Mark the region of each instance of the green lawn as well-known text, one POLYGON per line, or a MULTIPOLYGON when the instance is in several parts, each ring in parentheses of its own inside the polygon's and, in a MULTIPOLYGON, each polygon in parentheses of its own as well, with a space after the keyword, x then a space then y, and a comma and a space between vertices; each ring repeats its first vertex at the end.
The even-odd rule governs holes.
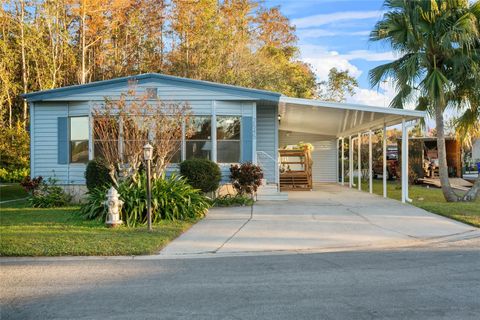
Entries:
MULTIPOLYGON (((409 187, 409 197, 413 200, 412 204, 428 211, 460 221, 480 228, 480 198, 475 202, 467 202, 447 203, 444 198, 441 189, 432 187, 428 188, 418 185, 414 185, 409 187)), ((387 190, 388 197, 398 200, 401 200, 401 190, 399 181, 388 181, 387 190)), ((381 195, 383 194, 382 180, 374 180, 373 191, 375 193, 381 195)), ((368 190, 368 182, 362 182, 362 190, 368 190)))
POLYGON ((25 200, 0 205, 0 256, 51 256, 74 255, 130 255, 153 254, 157 252, 168 243, 190 227, 195 221, 164 221, 160 224, 154 225, 154 231, 150 233, 146 231, 146 227, 129 228, 124 226, 112 229, 106 228, 101 221, 85 221, 78 213, 78 207, 72 207, 49 209, 28 208, 25 200))
POLYGON ((19 199, 27 197, 28 195, 24 190, 19 184, 6 184, 0 183, 0 202, 5 201, 19 199))

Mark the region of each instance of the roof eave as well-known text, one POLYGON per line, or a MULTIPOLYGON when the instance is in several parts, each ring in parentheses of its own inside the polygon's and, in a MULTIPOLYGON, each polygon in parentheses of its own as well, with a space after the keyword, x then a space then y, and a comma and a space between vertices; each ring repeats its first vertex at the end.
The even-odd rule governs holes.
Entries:
POLYGON ((349 110, 357 110, 361 111, 374 112, 397 115, 418 118, 426 118, 426 112, 422 111, 414 110, 400 109, 356 104, 346 103, 342 103, 325 101, 310 99, 295 98, 286 96, 280 96, 280 103, 303 105, 308 106, 319 107, 340 109, 349 110))
POLYGON ((81 90, 90 89, 103 86, 111 86, 119 83, 131 81, 136 81, 148 79, 156 79, 172 81, 191 85, 204 87, 211 89, 224 90, 240 95, 251 96, 253 100, 257 100, 278 101, 281 95, 282 94, 276 92, 242 87, 225 84, 211 82, 207 81, 184 78, 167 75, 152 73, 143 74, 106 80, 77 85, 70 86, 40 91, 23 94, 22 97, 29 102, 35 101, 48 100, 49 96, 67 95, 76 91, 81 90))

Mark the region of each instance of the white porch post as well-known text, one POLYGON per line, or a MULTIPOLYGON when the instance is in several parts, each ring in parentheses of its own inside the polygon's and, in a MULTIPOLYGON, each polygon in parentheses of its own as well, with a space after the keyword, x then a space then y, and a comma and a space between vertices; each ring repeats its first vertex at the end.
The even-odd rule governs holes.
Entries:
POLYGON ((214 99, 212 102, 212 107, 211 128, 211 149, 212 147, 211 154, 211 159, 213 162, 217 162, 217 131, 216 110, 216 102, 214 99))
POLYGON ((383 130, 383 145, 382 143, 383 151, 383 171, 382 175, 383 183, 383 197, 386 198, 387 196, 387 158, 386 160, 387 154, 387 129, 386 125, 384 125, 383 130))
POLYGON ((94 158, 94 143, 93 138, 94 122, 92 110, 93 106, 92 105, 92 101, 89 101, 89 130, 88 138, 89 138, 88 142, 89 160, 93 160, 94 158))
POLYGON ((412 202, 412 199, 409 198, 409 137, 408 130, 409 128, 412 124, 406 126, 406 147, 405 154, 406 162, 405 167, 406 165, 406 170, 407 174, 405 179, 406 181, 405 198, 407 202, 412 202))
POLYGON ((335 166, 336 170, 335 168, 336 183, 339 184, 341 183, 340 178, 339 160, 340 160, 338 153, 340 152, 340 145, 339 147, 340 142, 340 138, 339 137, 336 141, 336 163, 337 165, 335 166))
POLYGON ((369 193, 373 193, 373 183, 372 170, 373 172, 372 163, 372 131, 369 131, 369 171, 369 193))
POLYGON ((408 136, 407 133, 407 129, 405 121, 405 119, 402 119, 402 145, 401 172, 401 183, 402 195, 401 199, 402 203, 406 202, 407 195, 408 181, 407 160, 408 162, 407 153, 408 144, 407 140, 408 136))
POLYGON ((352 136, 349 136, 349 188, 352 188, 353 184, 353 145, 352 136))
POLYGON ((344 186, 344 179, 345 181, 344 172, 344 139, 342 136, 341 141, 341 185, 344 186))
POLYGON ((361 190, 361 133, 358 133, 358 169, 358 190, 361 190))

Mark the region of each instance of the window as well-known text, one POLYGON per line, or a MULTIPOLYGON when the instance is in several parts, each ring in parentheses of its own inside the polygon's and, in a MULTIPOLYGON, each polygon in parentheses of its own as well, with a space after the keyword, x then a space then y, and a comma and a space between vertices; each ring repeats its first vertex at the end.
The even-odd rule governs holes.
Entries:
POLYGON ((170 163, 174 164, 182 162, 181 161, 181 141, 177 141, 177 150, 173 152, 172 156, 170 160, 170 163))
POLYGON ((114 153, 118 153, 118 146, 119 130, 118 119, 115 117, 105 117, 95 117, 93 125, 94 125, 93 136, 94 158, 105 158, 108 156, 106 154, 114 153), (109 134, 105 134, 100 137, 97 131, 99 130, 98 127, 102 128, 108 128, 109 134), (109 139, 104 139, 105 136, 109 136, 109 139))
POLYGON ((141 154, 143 155, 143 146, 148 142, 149 134, 149 127, 152 123, 147 117, 143 116, 132 116, 123 118, 119 121, 122 129, 120 132, 120 140, 122 149, 121 154, 123 158, 123 161, 128 161, 129 157, 141 154))
POLYGON ((71 117, 69 126, 70 130, 70 163, 87 163, 89 159, 89 117, 71 117))
POLYGON ((207 116, 196 116, 191 118, 190 125, 192 126, 193 132, 192 136, 186 140, 186 159, 199 158, 203 158, 210 159, 211 157, 212 142, 211 141, 211 117, 207 116))
POLYGON ((158 97, 158 89, 156 88, 146 88, 146 95, 148 99, 157 99, 158 97))
POLYGON ((241 124, 240 117, 234 116, 217 116, 217 162, 222 163, 236 163, 240 162, 241 150, 240 140, 240 136, 241 124))

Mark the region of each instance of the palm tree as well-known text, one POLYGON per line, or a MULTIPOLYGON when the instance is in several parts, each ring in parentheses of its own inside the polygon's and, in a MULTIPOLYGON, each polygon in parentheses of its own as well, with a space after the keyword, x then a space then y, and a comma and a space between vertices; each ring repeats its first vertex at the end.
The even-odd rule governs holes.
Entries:
MULTIPOLYGON (((458 196, 450 186, 446 157, 444 127, 444 112, 448 109, 456 109, 461 113, 475 114, 478 108, 480 81, 480 26, 480 1, 471 4, 466 0, 386 0, 384 4, 388 11, 384 14, 383 19, 376 24, 370 36, 370 41, 383 41, 390 45, 399 58, 391 62, 372 69, 369 75, 372 86, 378 85, 381 81, 390 80, 394 82, 397 93, 389 106, 402 109, 405 104, 415 102, 418 109, 427 111, 429 115, 435 118, 437 134, 437 143, 439 159, 439 172, 442 189, 445 199, 450 202, 475 199, 480 194, 480 177, 475 183, 471 190, 463 196, 458 196)), ((471 121, 475 121, 475 117, 470 117, 471 121)))

